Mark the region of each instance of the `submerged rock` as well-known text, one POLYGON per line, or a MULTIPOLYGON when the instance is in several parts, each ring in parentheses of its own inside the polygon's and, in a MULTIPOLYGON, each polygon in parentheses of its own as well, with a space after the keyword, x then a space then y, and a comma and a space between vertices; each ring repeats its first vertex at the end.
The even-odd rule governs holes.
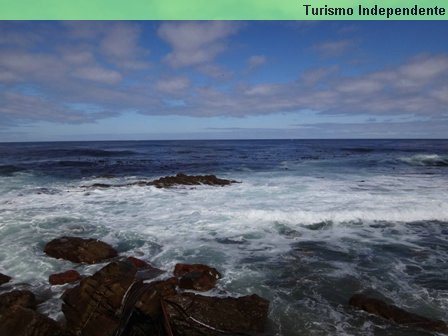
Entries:
POLYGON ((177 185, 214 185, 223 186, 232 184, 238 181, 223 179, 219 178, 214 175, 192 175, 178 174, 175 176, 168 176, 160 178, 150 183, 158 188, 166 188, 171 187, 177 185))
POLYGON ((355 294, 349 299, 349 304, 354 307, 363 310, 367 312, 381 317, 399 324, 405 325, 414 328, 419 328, 435 332, 448 333, 448 326, 444 321, 430 319, 404 310, 394 305, 385 303, 384 301, 361 294, 355 294))
POLYGON ((269 305, 268 301, 256 295, 246 296, 235 298, 228 297, 224 298, 216 297, 210 297, 189 293, 185 293, 166 299, 165 304, 166 310, 173 330, 175 335, 184 336, 192 336, 234 334, 249 335, 260 334, 264 332, 267 319, 269 305))
POLYGON ((215 287, 217 280, 221 278, 221 274, 214 268, 205 265, 199 264, 176 264, 174 271, 174 275, 180 278, 179 281, 179 287, 185 289, 190 289, 200 291, 207 291, 215 287))
POLYGON ((8 276, 1 273, 0 274, 0 285, 1 285, 10 281, 11 279, 12 278, 8 276))
POLYGON ((115 257, 118 255, 116 250, 106 243, 95 239, 86 239, 75 237, 62 237, 53 240, 46 244, 44 251, 47 255, 55 258, 68 260, 77 263, 83 263, 92 264, 115 257))
POLYGON ((81 275, 75 270, 71 270, 64 272, 50 275, 49 278, 49 283, 52 285, 60 285, 77 281, 81 279, 81 275))

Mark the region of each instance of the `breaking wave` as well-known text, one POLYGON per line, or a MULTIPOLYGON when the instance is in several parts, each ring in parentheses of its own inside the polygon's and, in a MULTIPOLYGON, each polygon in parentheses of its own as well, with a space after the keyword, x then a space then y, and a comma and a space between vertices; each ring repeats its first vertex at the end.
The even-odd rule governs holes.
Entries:
POLYGON ((448 156, 446 155, 430 154, 416 154, 418 155, 413 155, 413 156, 400 158, 400 160, 407 163, 411 165, 424 166, 448 166, 448 156))

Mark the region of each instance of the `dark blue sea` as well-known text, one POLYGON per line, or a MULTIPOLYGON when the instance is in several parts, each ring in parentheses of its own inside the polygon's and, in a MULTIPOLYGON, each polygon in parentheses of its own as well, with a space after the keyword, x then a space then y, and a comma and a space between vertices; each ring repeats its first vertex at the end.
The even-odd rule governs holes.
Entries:
POLYGON ((140 141, 106 142, 0 143, 0 272, 12 276, 13 282, 1 290, 28 287, 46 300, 38 306, 40 311, 58 320, 63 319, 60 296, 66 287, 48 285, 48 275, 73 268, 84 274, 93 274, 101 265, 78 265, 44 256, 43 246, 51 239, 65 235, 97 238, 112 244, 123 255, 137 256, 160 268, 171 270, 177 262, 205 263, 217 268, 224 275, 210 295, 244 295, 256 293, 271 300, 269 335, 431 335, 424 331, 398 325, 350 308, 347 302, 352 294, 362 292, 384 299, 412 312, 436 319, 448 321, 448 140, 246 140, 242 141, 140 141), (213 174, 243 182, 225 187, 202 186, 161 189, 131 185, 137 181, 145 181, 176 173, 195 174, 213 174), (130 186, 113 188, 85 188, 96 183, 130 186))

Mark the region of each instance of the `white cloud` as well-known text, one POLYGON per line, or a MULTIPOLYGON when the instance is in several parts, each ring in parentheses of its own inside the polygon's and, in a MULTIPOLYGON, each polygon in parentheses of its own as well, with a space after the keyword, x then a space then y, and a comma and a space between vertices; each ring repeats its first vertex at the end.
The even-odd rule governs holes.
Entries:
POLYGON ((266 56, 262 55, 254 55, 250 57, 247 62, 248 64, 248 69, 251 70, 252 70, 266 63, 267 61, 267 60, 266 56))
POLYGON ((349 48, 353 46, 354 42, 354 41, 347 39, 343 40, 328 41, 314 45, 314 49, 319 52, 322 56, 331 57, 338 56, 346 52, 349 48))
POLYGON ((119 72, 112 70, 103 68, 99 66, 88 66, 86 67, 82 67, 75 70, 72 74, 72 76, 82 79, 87 80, 109 84, 115 84, 119 82, 122 78, 121 74, 119 72))
POLYGON ((156 89, 159 91, 169 94, 175 94, 182 93, 182 91, 186 90, 190 85, 190 80, 186 77, 174 77, 167 79, 161 80, 156 83, 156 89))
POLYGON ((215 21, 195 22, 188 21, 184 22, 167 22, 162 24, 158 31, 158 35, 171 46, 173 50, 167 55, 165 59, 168 64, 173 67, 178 67, 193 66, 202 64, 212 62, 217 55, 224 51, 227 47, 227 37, 237 32, 240 28, 241 24, 237 22, 227 21, 215 21))

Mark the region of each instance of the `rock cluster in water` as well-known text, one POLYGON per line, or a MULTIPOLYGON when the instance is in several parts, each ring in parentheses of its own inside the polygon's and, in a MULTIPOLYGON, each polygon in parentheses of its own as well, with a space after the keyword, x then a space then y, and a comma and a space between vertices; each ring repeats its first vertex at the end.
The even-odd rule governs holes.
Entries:
POLYGON ((221 186, 225 186, 236 183, 240 183, 238 181, 219 178, 214 175, 188 175, 180 173, 174 176, 170 176, 162 177, 158 179, 150 181, 140 181, 124 184, 115 184, 97 183, 87 186, 83 186, 83 188, 106 188, 115 187, 138 186, 154 186, 158 188, 168 188, 176 186, 191 186, 202 185, 221 186))
MULTIPOLYGON (((101 241, 71 237, 63 237, 50 241, 45 247, 44 252, 53 257, 88 264, 111 259, 107 265, 91 276, 81 278, 78 272, 71 270, 50 276, 49 281, 53 286, 78 281, 76 285, 65 290, 62 299, 62 310, 66 323, 62 325, 36 311, 36 298, 32 292, 16 290, 0 295, 0 335, 23 336, 33 335, 40 336, 68 336, 72 335, 93 336, 156 336, 169 335, 189 336, 230 334, 235 335, 256 335, 264 332, 268 314, 269 302, 256 295, 237 297, 212 297, 184 291, 182 289, 193 289, 198 292, 204 292, 214 288, 221 275, 215 268, 199 264, 176 264, 172 277, 166 277, 161 280, 155 279, 166 272, 153 267, 144 261, 134 257, 120 258, 115 250, 109 245, 101 241)), ((10 277, 2 276, 4 282, 9 281, 10 277)))

